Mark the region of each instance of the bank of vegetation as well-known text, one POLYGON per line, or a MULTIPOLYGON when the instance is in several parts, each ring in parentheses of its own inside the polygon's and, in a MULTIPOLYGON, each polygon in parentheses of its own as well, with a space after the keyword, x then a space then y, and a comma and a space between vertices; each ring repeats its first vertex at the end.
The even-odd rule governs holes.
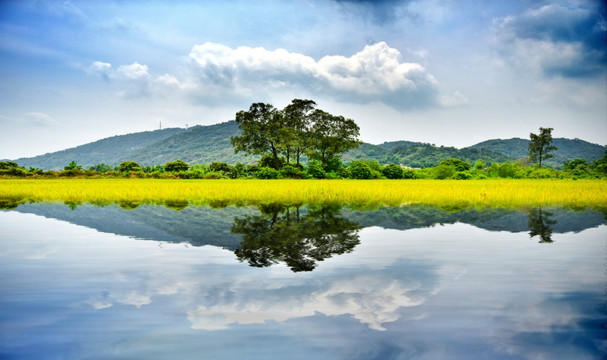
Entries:
MULTIPOLYGON (((538 134, 531 133, 529 141, 518 139, 528 144, 526 156, 517 160, 481 147, 464 149, 437 147, 427 144, 404 142, 393 143, 388 154, 381 145, 372 148, 359 140, 359 127, 353 120, 331 114, 316 107, 316 103, 311 100, 295 99, 283 109, 274 108, 271 104, 255 103, 247 110, 237 112, 235 118, 238 128, 230 126, 218 136, 223 144, 229 141, 231 152, 243 158, 252 157, 258 160, 253 163, 213 161, 191 164, 179 159, 169 161, 161 165, 142 165, 134 159, 123 161, 116 166, 101 162, 86 168, 73 160, 60 171, 32 167, 26 168, 12 161, 0 162, 0 177, 51 178, 69 177, 86 178, 145 178, 168 179, 423 179, 458 180, 506 178, 514 179, 595 179, 607 177, 607 149, 601 158, 590 161, 585 158, 565 159, 559 169, 545 166, 553 163, 558 147, 554 145, 550 128, 541 128, 538 134), (365 158, 362 154, 379 155, 384 162, 369 157, 365 158), (451 154, 450 158, 444 158, 445 154, 451 154)), ((171 148, 178 147, 171 135, 176 129, 171 132, 140 135, 148 146, 159 147, 163 144, 171 148), (160 143, 152 143, 159 138, 160 143)), ((192 131, 176 135, 188 134, 188 144, 199 138, 192 131)), ((504 144, 498 143, 491 145, 499 148, 504 144)), ((126 149, 124 142, 118 142, 126 149)))

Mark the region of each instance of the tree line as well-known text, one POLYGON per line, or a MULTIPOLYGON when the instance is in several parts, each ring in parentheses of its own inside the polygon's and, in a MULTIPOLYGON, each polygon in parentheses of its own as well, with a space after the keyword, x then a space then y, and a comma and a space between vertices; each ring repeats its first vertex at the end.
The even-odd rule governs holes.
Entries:
POLYGON ((343 153, 360 145, 358 125, 352 120, 316 108, 316 103, 311 100, 295 99, 283 109, 277 109, 270 104, 262 103, 253 103, 248 110, 236 112, 236 119, 241 134, 230 138, 235 153, 241 152, 262 156, 256 164, 246 165, 242 163, 231 165, 224 162, 213 162, 209 164, 189 164, 179 159, 160 165, 141 165, 133 161, 125 161, 116 166, 100 163, 85 169, 74 161, 65 166, 63 171, 46 171, 36 168, 26 169, 11 161, 0 162, 0 176, 31 177, 54 177, 58 176, 101 177, 178 178, 189 179, 251 178, 266 179, 450 179, 519 178, 598 178, 607 177, 607 150, 602 158, 590 163, 583 159, 575 159, 564 162, 563 171, 542 167, 542 162, 552 157, 551 152, 557 149, 552 143, 552 128, 540 128, 540 134, 530 133, 529 157, 522 161, 486 164, 482 159, 474 163, 456 158, 442 160, 439 165, 427 168, 412 169, 399 164, 381 164, 376 160, 356 160, 344 165, 340 158, 343 153))

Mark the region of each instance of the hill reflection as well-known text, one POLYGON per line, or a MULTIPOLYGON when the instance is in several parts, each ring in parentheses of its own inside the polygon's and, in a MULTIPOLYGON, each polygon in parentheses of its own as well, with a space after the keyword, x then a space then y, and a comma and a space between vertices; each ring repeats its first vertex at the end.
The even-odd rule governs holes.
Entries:
POLYGON ((534 208, 521 210, 507 209, 478 209, 448 210, 437 207, 417 205, 398 207, 383 207, 365 210, 347 208, 338 205, 316 206, 269 204, 258 206, 230 206, 226 204, 214 204, 210 206, 191 206, 185 201, 165 202, 164 206, 126 202, 97 205, 74 203, 29 203, 7 199, 0 199, 0 209, 40 215, 95 229, 99 231, 159 242, 184 243, 194 246, 214 245, 231 250, 239 260, 255 267, 266 267, 283 262, 295 272, 313 270, 319 261, 352 251, 359 243, 358 231, 366 227, 377 226, 388 229, 405 230, 447 224, 464 223, 490 231, 527 232, 531 238, 539 237, 539 243, 551 243, 554 233, 578 232, 607 223, 607 212, 603 209, 534 208))

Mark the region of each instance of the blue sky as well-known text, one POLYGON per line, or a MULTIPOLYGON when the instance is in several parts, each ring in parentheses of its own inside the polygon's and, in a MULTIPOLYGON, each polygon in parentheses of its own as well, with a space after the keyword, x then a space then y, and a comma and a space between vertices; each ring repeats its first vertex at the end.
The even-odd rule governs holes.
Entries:
POLYGON ((602 0, 538 1, 453 1, 449 0, 321 1, 102 1, 0 1, 0 158, 16 158, 60 150, 110 136, 166 127, 180 127, 212 124, 231 120, 237 111, 248 108, 252 102, 268 102, 281 109, 294 98, 313 98, 321 109, 354 119, 361 126, 361 139, 373 143, 400 139, 463 147, 491 138, 527 137, 541 127, 554 127, 553 137, 578 138, 607 145, 607 15, 602 0))

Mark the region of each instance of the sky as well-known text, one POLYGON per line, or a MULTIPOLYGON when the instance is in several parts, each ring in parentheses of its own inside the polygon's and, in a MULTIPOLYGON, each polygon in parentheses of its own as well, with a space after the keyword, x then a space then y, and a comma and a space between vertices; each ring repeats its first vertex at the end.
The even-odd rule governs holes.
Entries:
POLYGON ((488 139, 527 138, 541 127, 553 127, 553 137, 578 138, 605 146, 607 142, 607 8, 602 0, 543 1, 539 0, 415 0, 173 1, 87 1, 1 0, 0 11, 0 158, 15 159, 61 150, 116 135, 174 127, 215 124, 234 119, 235 113, 261 101, 282 108, 296 98, 314 100, 320 109, 355 120, 360 127, 360 140, 377 144, 387 141, 408 140, 462 148, 488 139))

